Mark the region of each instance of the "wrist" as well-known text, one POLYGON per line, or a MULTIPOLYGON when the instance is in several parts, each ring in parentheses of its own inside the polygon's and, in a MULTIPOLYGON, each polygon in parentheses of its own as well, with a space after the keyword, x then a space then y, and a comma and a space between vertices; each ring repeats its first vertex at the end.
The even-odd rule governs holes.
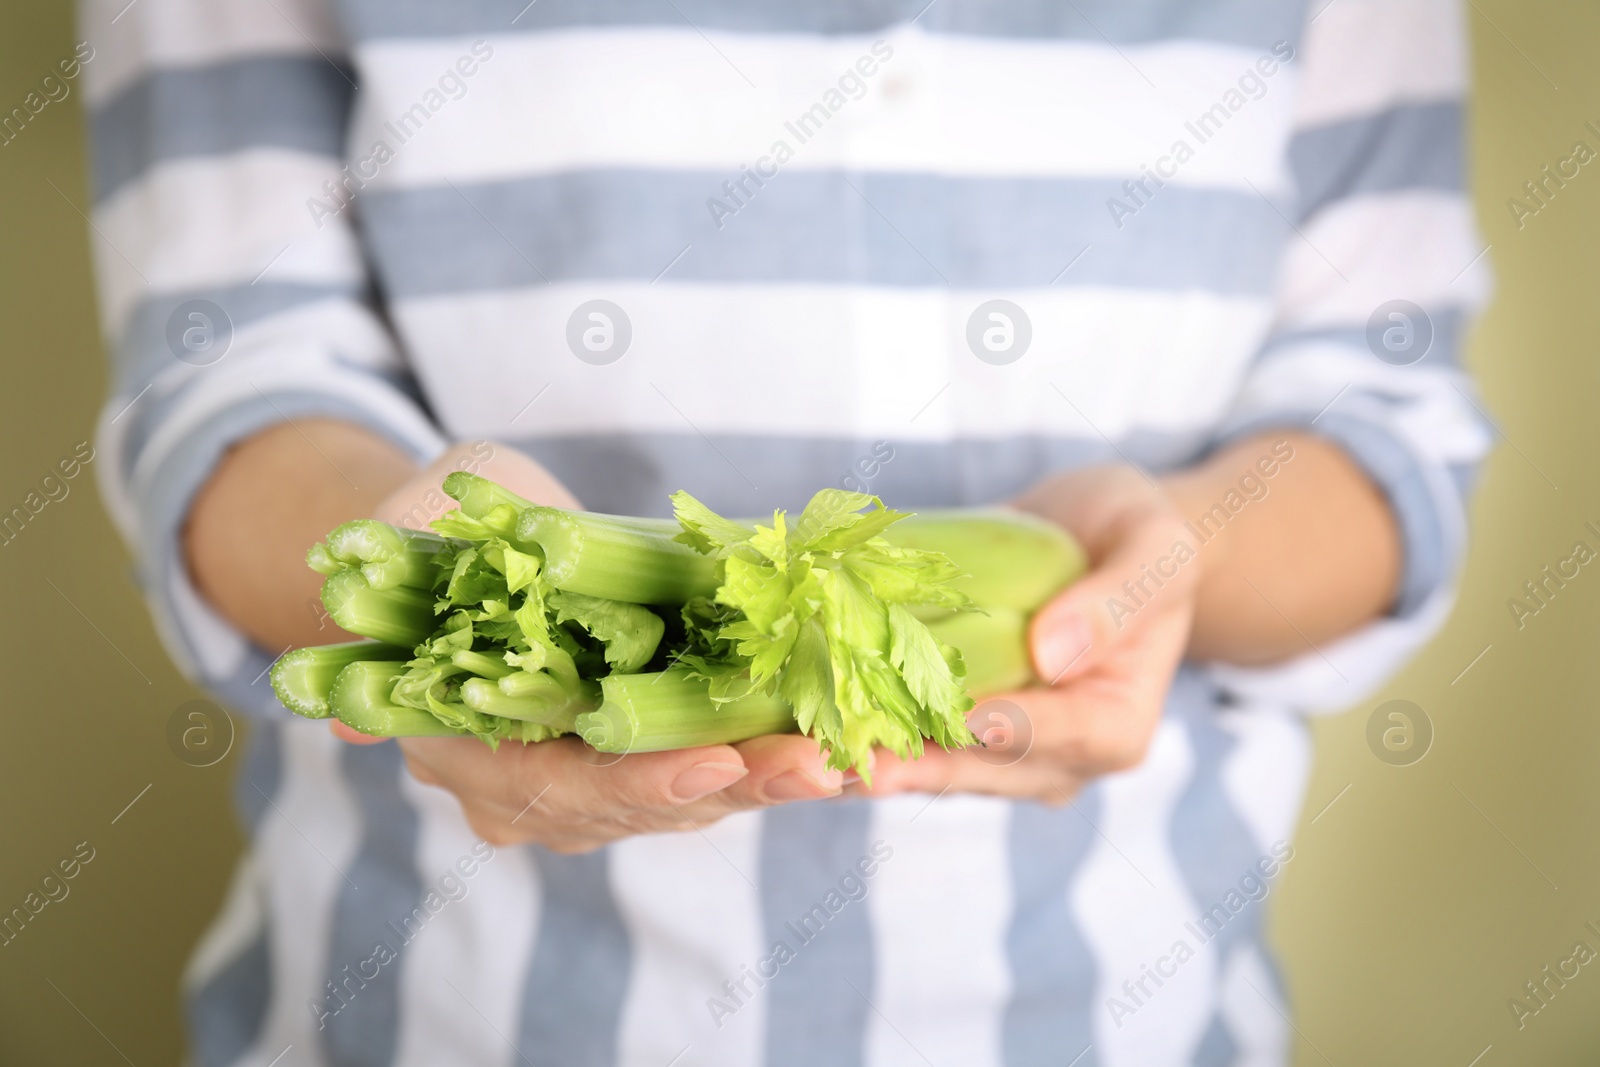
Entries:
POLYGON ((305 549, 338 523, 367 516, 378 501, 416 469, 411 459, 388 441, 357 425, 330 420, 309 419, 295 423, 279 423, 242 441, 225 454, 192 503, 182 534, 182 548, 191 578, 198 592, 225 618, 259 646, 273 650, 340 639, 341 633, 316 610, 321 579, 304 565, 305 549))
POLYGON ((1190 557, 1184 565, 1195 573, 1190 587, 1198 592, 1206 583, 1208 578, 1224 571, 1231 561, 1234 540, 1227 536, 1225 528, 1216 528, 1213 508, 1227 506, 1220 501, 1225 492, 1219 492, 1209 471, 1197 467, 1158 479, 1157 483, 1178 516, 1180 524, 1179 540, 1188 550, 1190 557))

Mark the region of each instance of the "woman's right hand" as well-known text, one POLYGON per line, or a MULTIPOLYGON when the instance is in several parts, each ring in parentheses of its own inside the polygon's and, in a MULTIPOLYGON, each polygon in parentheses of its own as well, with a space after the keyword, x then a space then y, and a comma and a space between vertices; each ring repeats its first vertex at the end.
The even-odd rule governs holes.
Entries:
MULTIPOLYGON (((563 853, 585 852, 629 835, 697 829, 732 813, 779 803, 839 795, 842 773, 827 769, 814 741, 795 735, 761 737, 737 744, 621 756, 599 753, 573 736, 535 744, 503 743, 494 752, 476 738, 410 738, 399 741, 411 774, 419 781, 452 792, 475 833, 496 846, 534 842, 563 853)), ((536 503, 566 507, 580 506, 571 493, 534 460, 507 446, 480 442, 456 446, 391 493, 374 511, 375 518, 419 529, 454 505, 438 489, 445 475, 457 469, 469 469, 536 503)), ((377 741, 335 723, 335 734, 355 744, 377 741)))
POLYGON ((774 735, 729 745, 619 756, 596 752, 575 736, 527 745, 503 742, 496 751, 474 738, 410 738, 399 741, 412 775, 421 782, 448 790, 457 798, 473 831, 494 845, 537 843, 560 853, 581 853, 635 834, 683 831, 706 826, 729 814, 785 802, 837 796, 842 788, 842 772, 827 769, 814 741, 798 735, 774 735))

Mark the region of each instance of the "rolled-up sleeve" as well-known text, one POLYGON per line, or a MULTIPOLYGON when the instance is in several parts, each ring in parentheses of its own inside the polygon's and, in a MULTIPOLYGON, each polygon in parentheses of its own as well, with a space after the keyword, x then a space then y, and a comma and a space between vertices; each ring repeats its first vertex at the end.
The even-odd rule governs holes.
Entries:
POLYGON ((1467 72, 1465 30, 1455 0, 1434 0, 1398 5, 1368 0, 1339 0, 1308 25, 1301 50, 1302 78, 1287 162, 1294 203, 1283 207, 1296 232, 1279 266, 1273 331, 1245 382, 1222 439, 1283 427, 1309 432, 1338 443, 1385 494, 1400 531, 1404 559, 1400 585, 1390 614, 1354 634, 1268 670, 1213 666, 1215 676, 1234 693, 1317 710, 1337 710, 1370 692, 1438 629, 1448 611, 1465 549, 1465 506, 1476 469, 1493 443, 1492 428, 1460 359, 1463 333, 1491 286, 1486 248, 1477 232, 1465 179, 1464 136, 1467 72))
POLYGON ((192 500, 226 449, 271 424, 323 415, 368 426, 423 461, 443 447, 400 351, 374 305, 355 220, 360 207, 344 168, 346 130, 356 89, 337 24, 321 0, 89 0, 80 11, 89 54, 81 72, 91 136, 94 253, 102 326, 113 363, 112 388, 98 425, 101 488, 119 528, 135 553, 143 585, 169 653, 186 673, 245 707, 271 706, 270 690, 259 679, 274 650, 257 650, 206 605, 191 585, 180 552, 180 532, 192 500))

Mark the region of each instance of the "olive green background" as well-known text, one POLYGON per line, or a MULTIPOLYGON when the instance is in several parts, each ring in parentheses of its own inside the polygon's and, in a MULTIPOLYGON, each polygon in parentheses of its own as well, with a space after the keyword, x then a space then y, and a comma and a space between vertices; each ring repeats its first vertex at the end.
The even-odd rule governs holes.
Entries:
MULTIPOLYGON (((1474 505, 1475 537, 1459 608, 1427 652, 1371 702, 1317 724, 1317 760, 1294 859, 1272 897, 1272 923, 1298 1009, 1298 1063, 1435 1065, 1590 1064, 1600 1059, 1600 968, 1589 966, 1519 1031, 1505 1003, 1526 981, 1570 954, 1588 919, 1600 924, 1600 856, 1596 853, 1600 576, 1588 567, 1519 633, 1505 603, 1544 566, 1568 555, 1586 520, 1600 521, 1595 333, 1600 324, 1600 169, 1592 163, 1519 232, 1505 201, 1581 138, 1600 148, 1584 121, 1600 122, 1600 10, 1589 4, 1480 0, 1469 8, 1478 80, 1472 159, 1481 222, 1500 281, 1496 301, 1476 332, 1468 357, 1505 437, 1489 463, 1474 505), (1375 759, 1364 738, 1368 714, 1391 697, 1417 702, 1436 729, 1432 750, 1414 766, 1394 767, 1375 759)), ((0 912, 10 911, 81 841, 97 850, 62 902, 49 904, 16 942, 0 948, 0 1063, 174 1064, 183 1054, 176 991, 184 958, 217 906, 240 843, 229 794, 237 753, 209 768, 191 768, 173 756, 165 736, 174 708, 196 696, 166 661, 129 574, 129 562, 97 499, 92 467, 1 551, 0 912)), ((0 329, 7 367, 0 398, 0 511, 10 510, 90 431, 106 384, 91 297, 82 119, 76 90, 0 150, 0 329)), ((17 104, 74 42, 69 4, 11 0, 0 11, 0 111, 17 104)))

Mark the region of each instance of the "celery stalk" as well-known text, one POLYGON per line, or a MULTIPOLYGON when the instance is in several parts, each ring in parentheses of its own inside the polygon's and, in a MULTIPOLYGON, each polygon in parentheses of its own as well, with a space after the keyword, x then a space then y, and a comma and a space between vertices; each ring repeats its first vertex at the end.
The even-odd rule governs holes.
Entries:
POLYGON ((986 613, 968 612, 930 621, 927 626, 936 639, 960 651, 966 670, 964 685, 975 698, 1024 688, 1035 681, 1027 640, 1028 618, 1023 613, 1007 608, 991 608, 986 613))
POLYGON ((566 731, 573 730, 575 716, 579 710, 587 710, 585 706, 574 706, 567 692, 555 679, 545 676, 545 684, 540 692, 519 696, 512 696, 502 692, 499 686, 487 679, 475 678, 469 679, 461 685, 461 698, 468 707, 484 714, 536 723, 566 731))
POLYGON ((327 718, 332 716, 329 699, 336 677, 344 668, 357 661, 402 661, 412 657, 409 649, 368 641, 308 647, 287 652, 272 665, 270 677, 271 684, 280 701, 293 712, 308 718, 327 718))
POLYGON ((426 591, 405 587, 380 590, 373 588, 361 571, 345 570, 329 578, 322 588, 322 600, 330 616, 337 625, 351 633, 396 645, 414 646, 428 639, 436 628, 433 596, 426 591))
POLYGON ((472 517, 480 519, 499 506, 510 506, 518 511, 534 506, 531 502, 505 489, 496 483, 465 471, 457 471, 447 475, 442 484, 445 493, 459 503, 463 512, 472 517))
POLYGON ((330 698, 331 711, 342 722, 359 732, 380 737, 416 737, 467 736, 468 732, 447 726, 429 712, 393 704, 390 697, 394 682, 407 669, 403 663, 358 661, 341 670, 334 683, 330 698))
MULTIPOLYGON (((883 537, 895 546, 943 553, 965 573, 951 584, 983 609, 1005 608, 1028 614, 1040 607, 1087 570, 1087 557, 1075 540, 1058 525, 1024 512, 996 508, 976 510, 933 510, 910 515, 884 532, 883 537)), ((936 617, 936 612, 917 611, 920 618, 936 617)))
POLYGON ((605 699, 597 710, 577 716, 577 731, 592 748, 609 753, 648 752, 736 742, 768 734, 793 732, 797 729, 792 711, 783 701, 760 692, 718 704, 712 701, 708 681, 680 668, 658 673, 607 676, 599 681, 605 699))
POLYGON ((604 599, 637 604, 680 604, 695 596, 714 596, 722 580, 719 562, 673 539, 682 529, 672 521, 621 517, 538 506, 523 510, 517 525, 517 539, 539 545, 545 558, 543 576, 554 588, 604 599))
POLYGON ((553 675, 544 671, 519 671, 498 680, 500 692, 513 697, 535 696, 549 692, 549 685, 553 681, 560 687, 565 699, 575 703, 585 705, 581 710, 588 710, 599 704, 599 687, 597 682, 581 680, 575 673, 569 677, 557 674, 553 675))
POLYGON ((504 678, 517 671, 501 658, 477 651, 459 650, 451 654, 451 661, 454 665, 470 672, 482 678, 493 680, 504 678))
POLYGON ((322 575, 330 577, 349 567, 346 563, 334 557, 324 542, 316 542, 308 551, 305 558, 309 568, 322 575))
MULTIPOLYGON (((499 689, 508 696, 519 697, 534 696, 544 692, 553 676, 542 671, 518 671, 501 678, 498 682, 499 689)), ((571 680, 576 683, 576 673, 571 680)))
POLYGON ((340 525, 328 534, 326 541, 328 554, 354 568, 360 569, 374 589, 387 589, 403 585, 427 590, 432 588, 438 572, 435 559, 446 546, 446 540, 435 534, 401 528, 376 520, 357 520, 340 525))

